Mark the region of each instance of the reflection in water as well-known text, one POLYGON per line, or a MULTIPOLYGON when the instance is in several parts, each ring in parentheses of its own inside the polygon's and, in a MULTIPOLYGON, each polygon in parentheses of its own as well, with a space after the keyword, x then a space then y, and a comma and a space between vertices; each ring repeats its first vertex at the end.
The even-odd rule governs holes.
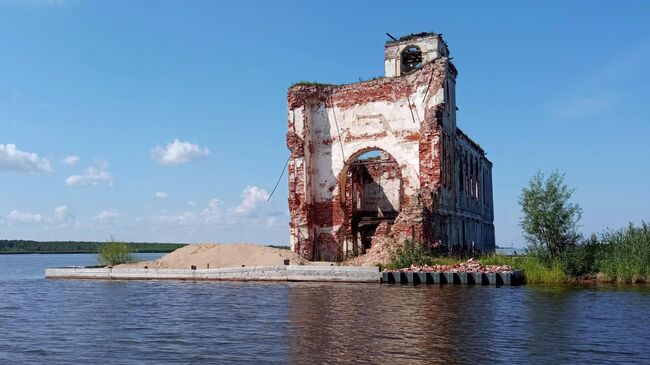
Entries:
POLYGON ((503 288, 481 287, 429 287, 303 284, 293 286, 289 294, 290 313, 292 326, 291 355, 294 363, 305 363, 318 358, 326 363, 397 363, 404 364, 459 363, 561 363, 602 361, 647 363, 649 358, 643 349, 650 337, 645 316, 641 311, 650 309, 650 296, 647 287, 636 290, 617 292, 609 288, 539 287, 503 288))
POLYGON ((153 281, 54 281, 41 278, 45 266, 93 263, 93 255, 0 255, 0 363, 107 363, 111 364, 250 363, 306 364, 317 363, 384 363, 388 364, 477 363, 650 363, 647 348, 650 338, 647 315, 650 311, 650 287, 527 287, 511 288, 442 286, 414 287, 395 285, 313 283, 252 283, 153 281))
POLYGON ((384 286, 380 287, 364 285, 341 285, 324 288, 316 283, 309 287, 295 288, 290 293, 290 312, 294 333, 292 341, 292 354, 297 362, 306 361, 311 356, 333 362, 342 361, 414 363, 448 363, 474 359, 488 359, 490 352, 475 336, 480 334, 468 333, 466 323, 481 321, 486 324, 493 321, 494 310, 485 310, 491 306, 491 296, 487 296, 483 302, 472 303, 464 298, 487 288, 473 287, 430 287, 384 286), (467 348, 472 348, 472 355, 466 354, 467 348))

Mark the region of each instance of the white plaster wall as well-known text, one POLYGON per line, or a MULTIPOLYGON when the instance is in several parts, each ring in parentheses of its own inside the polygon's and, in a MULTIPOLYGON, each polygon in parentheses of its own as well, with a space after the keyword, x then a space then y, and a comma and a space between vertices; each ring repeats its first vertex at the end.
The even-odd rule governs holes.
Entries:
POLYGON ((329 189, 333 189, 334 194, 338 194, 338 180, 345 163, 355 156, 358 152, 367 149, 381 149, 393 156, 400 166, 407 166, 402 173, 412 181, 417 181, 419 170, 419 155, 418 142, 404 142, 402 131, 418 132, 420 126, 410 118, 406 100, 401 106, 384 103, 371 103, 344 110, 338 108, 326 109, 322 107, 315 112, 321 115, 317 122, 319 129, 314 131, 313 137, 314 149, 312 176, 314 180, 318 182, 318 186, 314 185, 314 197, 316 201, 322 201, 328 198, 331 194, 329 189), (364 135, 381 135, 384 131, 388 134, 384 137, 377 137, 360 139, 346 142, 345 140, 348 135, 360 137, 364 135), (336 124, 327 122, 336 118, 341 134, 342 146, 339 140, 336 124), (335 137, 333 142, 327 145, 319 142, 331 136, 335 137), (401 131, 397 137, 392 131, 401 131))
MULTIPOLYGON (((422 85, 410 97, 391 102, 381 101, 368 103, 343 109, 336 107, 328 108, 323 104, 313 106, 308 115, 310 129, 310 142, 313 154, 311 161, 312 192, 314 201, 325 201, 333 194, 339 194, 338 180, 346 161, 350 161, 360 151, 371 149, 381 149, 389 153, 402 167, 403 178, 407 178, 413 183, 406 189, 405 194, 415 193, 419 179, 419 142, 404 140, 406 134, 419 132, 421 122, 424 118, 425 107, 424 100, 427 85, 422 85), (347 136, 355 137, 379 135, 384 132, 388 133, 385 137, 361 138, 345 142, 347 136), (331 144, 324 144, 323 140, 332 140, 331 144), (411 102, 413 114, 409 109, 409 98, 411 102)), ((431 97, 430 103, 434 105, 444 101, 444 93, 442 89, 431 97)))

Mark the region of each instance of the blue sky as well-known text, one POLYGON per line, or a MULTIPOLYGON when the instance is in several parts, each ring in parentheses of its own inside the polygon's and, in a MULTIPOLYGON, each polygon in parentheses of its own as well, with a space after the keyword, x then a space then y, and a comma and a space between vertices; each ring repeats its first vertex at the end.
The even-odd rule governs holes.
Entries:
POLYGON ((456 2, 450 5, 439 2, 405 3, 394 1, 261 2, 171 1, 0 1, 0 239, 105 240, 112 235, 122 240, 185 242, 252 242, 280 244, 288 243, 286 175, 269 203, 265 202, 289 154, 285 144, 287 87, 296 80, 315 80, 331 83, 347 83, 382 75, 385 32, 397 35, 430 30, 444 34, 459 72, 457 83, 458 126, 484 147, 493 163, 496 243, 522 245, 517 197, 534 171, 559 169, 576 191, 574 199, 584 207, 583 229, 587 234, 650 218, 650 149, 650 93, 650 1, 456 2))

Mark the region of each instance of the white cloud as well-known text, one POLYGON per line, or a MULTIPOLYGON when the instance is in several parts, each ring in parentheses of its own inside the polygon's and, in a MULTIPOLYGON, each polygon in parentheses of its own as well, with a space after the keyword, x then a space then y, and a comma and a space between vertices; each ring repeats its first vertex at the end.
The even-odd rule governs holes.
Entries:
POLYGON ((101 212, 96 216, 92 219, 95 221, 101 224, 114 224, 119 222, 121 217, 118 211, 117 211, 113 209, 108 209, 101 212))
POLYGON ((267 217, 266 226, 269 227, 274 227, 282 225, 285 223, 281 216, 272 216, 268 218, 267 217))
POLYGON ((62 159, 61 160, 60 162, 68 166, 75 166, 80 160, 81 159, 77 156, 73 156, 75 155, 71 156, 68 156, 62 159))
POLYGON ((190 212, 185 212, 177 215, 173 214, 162 214, 151 217, 151 221, 155 230, 169 226, 192 226, 198 224, 199 222, 198 216, 194 213, 190 212))
POLYGON ((269 197, 269 194, 263 189, 261 189, 256 186, 247 186, 241 193, 242 200, 240 204, 233 209, 233 213, 237 215, 241 215, 245 216, 254 213, 259 203, 265 203, 269 197))
POLYGON ((96 166, 91 166, 86 169, 84 173, 80 175, 78 174, 69 176, 65 181, 67 186, 76 187, 97 186, 103 183, 107 184, 109 186, 113 186, 113 181, 112 176, 108 170, 108 165, 105 163, 100 163, 96 166))
POLYGON ((0 170, 30 172, 48 172, 52 171, 50 161, 44 158, 40 158, 36 153, 30 153, 18 150, 15 144, 0 144, 0 170))
POLYGON ((554 116, 559 119, 584 119, 596 116, 609 110, 612 106, 613 101, 611 97, 579 97, 564 101, 564 102, 551 108, 551 111, 554 116))
POLYGON ((54 220, 59 221, 63 221, 69 218, 70 216, 68 212, 68 208, 65 204, 54 209, 54 220))
POLYGON ((152 150, 152 157, 162 165, 174 165, 191 161, 191 160, 207 156, 211 153, 208 148, 203 148, 196 144, 180 141, 179 139, 175 139, 174 141, 166 145, 165 147, 157 146, 152 150))
POLYGON ((166 199, 168 198, 168 194, 165 192, 156 192, 155 195, 156 198, 159 199, 166 199))
POLYGON ((197 203, 195 202, 197 201, 191 200, 187 202, 188 205, 192 207, 196 206, 197 203))
POLYGON ((22 223, 35 223, 42 222, 43 218, 41 214, 37 214, 29 212, 22 212, 17 210, 13 210, 8 213, 5 217, 7 221, 11 222, 22 223))
POLYGON ((208 205, 209 206, 202 211, 201 215, 207 223, 216 223, 220 222, 223 216, 222 206, 222 202, 218 198, 214 198, 209 201, 208 205))

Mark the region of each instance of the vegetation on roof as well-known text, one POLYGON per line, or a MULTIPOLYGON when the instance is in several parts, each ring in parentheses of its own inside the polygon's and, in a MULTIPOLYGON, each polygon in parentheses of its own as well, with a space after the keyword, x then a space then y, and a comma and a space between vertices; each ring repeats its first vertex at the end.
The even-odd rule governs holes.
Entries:
POLYGON ((336 86, 335 84, 323 83, 314 81, 310 81, 298 80, 300 81, 293 82, 290 87, 301 86, 336 86))
POLYGON ((480 150, 482 154, 486 154, 485 153, 482 147, 478 143, 473 140, 465 133, 459 128, 457 126, 457 133, 458 133, 468 141, 472 145, 480 150))
POLYGON ((420 38, 437 35, 437 33, 433 32, 421 32, 419 33, 413 33, 403 36, 399 37, 396 41, 394 40, 389 40, 385 43, 392 43, 406 41, 414 39, 420 38))
POLYGON ((298 81, 292 83, 290 87, 301 86, 319 86, 323 87, 332 86, 341 86, 353 84, 360 82, 374 81, 377 80, 382 79, 385 77, 383 76, 374 76, 376 77, 367 78, 359 77, 357 82, 346 83, 340 84, 335 84, 325 83, 313 81, 306 81, 302 80, 298 81))

